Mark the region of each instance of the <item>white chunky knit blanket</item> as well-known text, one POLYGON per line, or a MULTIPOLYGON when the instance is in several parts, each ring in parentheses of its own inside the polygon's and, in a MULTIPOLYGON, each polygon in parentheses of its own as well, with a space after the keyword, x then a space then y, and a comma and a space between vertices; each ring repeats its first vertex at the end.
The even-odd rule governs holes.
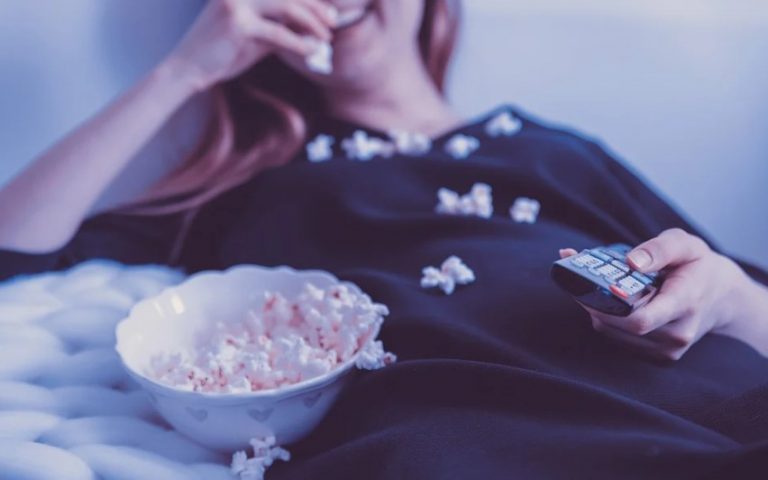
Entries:
POLYGON ((141 390, 127 377, 114 350, 114 328, 134 303, 182 280, 182 274, 164 267, 127 267, 107 261, 91 261, 64 272, 17 278, 0 285, 0 480, 232 480, 228 467, 229 458, 208 450, 174 431, 155 413, 141 390))

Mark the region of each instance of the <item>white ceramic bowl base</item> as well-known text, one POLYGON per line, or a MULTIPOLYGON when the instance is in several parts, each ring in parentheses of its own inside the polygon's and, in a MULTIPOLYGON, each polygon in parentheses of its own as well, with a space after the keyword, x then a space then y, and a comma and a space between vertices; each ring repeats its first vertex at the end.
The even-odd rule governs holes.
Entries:
POLYGON ((254 399, 240 404, 216 406, 216 402, 204 401, 199 402, 189 401, 180 402, 178 398, 161 393, 148 392, 151 401, 162 416, 179 432, 208 447, 229 452, 247 447, 249 439, 274 435, 278 445, 288 445, 305 437, 320 423, 355 370, 348 370, 345 374, 326 385, 287 397, 271 400, 254 399))

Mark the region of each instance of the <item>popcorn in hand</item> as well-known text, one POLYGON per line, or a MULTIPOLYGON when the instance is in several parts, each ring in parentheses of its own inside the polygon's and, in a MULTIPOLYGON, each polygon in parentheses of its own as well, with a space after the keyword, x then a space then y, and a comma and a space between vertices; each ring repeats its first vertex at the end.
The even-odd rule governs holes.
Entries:
POLYGON ((537 200, 524 197, 518 198, 510 209, 510 216, 515 222, 532 224, 536 222, 540 211, 541 205, 537 200))
POLYGON ((368 136, 367 132, 357 129, 351 138, 343 140, 342 147, 349 159, 364 161, 369 161, 377 156, 390 157, 395 153, 395 145, 378 138, 368 136))
POLYGON ((467 285, 477 280, 474 273, 458 256, 452 256, 443 262, 440 269, 431 266, 427 267, 422 270, 423 275, 421 281, 422 288, 430 288, 439 287, 447 296, 454 292, 456 285, 467 285))
POLYGON ((334 137, 324 134, 320 134, 311 142, 306 145, 306 150, 309 161, 316 163, 330 160, 333 156, 333 151, 332 147, 335 142, 334 137))
POLYGON ((438 204, 435 210, 438 213, 452 215, 477 216, 483 218, 490 218, 493 214, 492 188, 488 185, 483 183, 475 183, 470 192, 462 196, 455 192, 445 188, 441 188, 438 192, 438 204))
POLYGON ((505 111, 496 116, 486 123, 485 130, 488 135, 492 137, 507 136, 512 136, 519 132, 522 128, 522 123, 519 119, 515 117, 509 112, 505 111))
POLYGON ((233 455, 230 469, 232 474, 240 477, 241 480, 264 480, 264 476, 267 469, 277 460, 290 461, 291 457, 290 453, 281 447, 275 446, 276 440, 274 436, 270 436, 263 439, 254 438, 250 442, 254 452, 254 457, 248 458, 246 451, 238 451, 233 455))
POLYGON ((399 130, 390 130, 389 135, 393 142, 398 153, 409 156, 419 156, 429 152, 432 147, 432 141, 427 135, 399 130))
POLYGON ((480 144, 477 138, 462 134, 456 134, 448 140, 445 146, 446 152, 455 159, 465 159, 470 156, 473 152, 479 148, 480 144))
POLYGON ((289 299, 278 293, 267 293, 261 309, 248 312, 242 322, 234 323, 219 322, 211 332, 205 332, 203 343, 192 352, 166 352, 152 356, 147 373, 149 377, 159 382, 181 390, 217 393, 244 393, 278 388, 321 376, 330 372, 351 359, 363 348, 365 343, 373 341, 388 311, 386 306, 372 302, 369 296, 356 292, 343 284, 322 288, 309 283, 294 299, 289 299))
POLYGON ((305 37, 305 39, 313 48, 313 53, 306 57, 306 64, 311 71, 325 75, 330 75, 333 71, 333 48, 330 43, 320 41, 312 37, 305 37))

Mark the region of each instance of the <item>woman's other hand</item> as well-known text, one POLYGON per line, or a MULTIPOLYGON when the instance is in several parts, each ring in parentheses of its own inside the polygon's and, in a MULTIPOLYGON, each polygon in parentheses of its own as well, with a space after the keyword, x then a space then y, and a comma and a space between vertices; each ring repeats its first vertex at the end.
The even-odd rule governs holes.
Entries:
POLYGON ((275 51, 283 51, 302 56, 310 55, 316 47, 316 42, 307 40, 308 36, 323 41, 330 41, 337 13, 334 7, 322 0, 210 0, 193 25, 165 62, 180 76, 179 80, 189 82, 196 91, 202 91, 219 82, 234 78, 249 67, 275 51))
MULTIPOLYGON (((764 354, 768 353, 768 332, 764 326, 768 321, 768 290, 757 284, 732 260, 713 251, 703 240, 680 229, 670 229, 636 247, 628 254, 627 259, 631 267, 643 273, 665 271, 665 279, 658 293, 645 305, 626 317, 616 317, 584 307, 591 314, 593 329, 610 338, 657 359, 677 361, 706 333, 721 333, 735 337, 750 344, 764 354)), ((577 253, 574 249, 564 249, 559 253, 564 258, 577 253)))

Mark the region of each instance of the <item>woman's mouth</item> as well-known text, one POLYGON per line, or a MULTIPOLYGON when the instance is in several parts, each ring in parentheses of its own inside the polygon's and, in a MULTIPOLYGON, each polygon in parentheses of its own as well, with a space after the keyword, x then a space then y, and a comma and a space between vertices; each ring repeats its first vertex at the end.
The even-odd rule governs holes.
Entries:
POLYGON ((358 7, 348 8, 340 11, 337 20, 335 30, 345 29, 361 21, 372 9, 372 4, 362 7, 358 7))

